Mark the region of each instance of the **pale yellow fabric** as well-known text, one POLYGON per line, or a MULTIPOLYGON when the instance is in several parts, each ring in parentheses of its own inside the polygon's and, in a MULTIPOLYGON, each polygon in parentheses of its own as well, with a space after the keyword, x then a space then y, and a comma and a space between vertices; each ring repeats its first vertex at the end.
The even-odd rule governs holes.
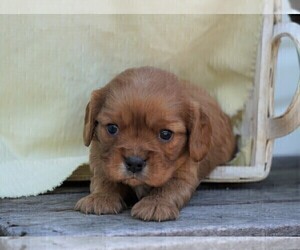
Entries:
MULTIPOLYGON (((150 65, 169 70, 181 77, 206 87, 219 101, 224 109, 229 115, 235 115, 242 107, 254 80, 254 72, 258 41, 261 30, 261 15, 100 15, 96 16, 86 15, 29 15, 27 16, 0 16, 0 168, 0 197, 17 197, 25 195, 33 195, 53 189, 69 176, 80 164, 88 160, 88 149, 83 146, 82 135, 84 110, 89 98, 91 91, 104 85, 114 76, 127 68, 150 65)), ((256 6, 260 11, 263 6, 256 6)))

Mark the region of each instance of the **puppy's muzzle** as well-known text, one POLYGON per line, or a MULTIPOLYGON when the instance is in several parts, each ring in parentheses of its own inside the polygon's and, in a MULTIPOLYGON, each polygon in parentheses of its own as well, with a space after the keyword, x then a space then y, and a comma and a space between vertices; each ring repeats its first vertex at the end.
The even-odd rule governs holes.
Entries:
POLYGON ((137 173, 142 171, 142 170, 146 165, 146 161, 140 157, 136 156, 129 156, 124 159, 125 166, 127 170, 133 173, 137 173))

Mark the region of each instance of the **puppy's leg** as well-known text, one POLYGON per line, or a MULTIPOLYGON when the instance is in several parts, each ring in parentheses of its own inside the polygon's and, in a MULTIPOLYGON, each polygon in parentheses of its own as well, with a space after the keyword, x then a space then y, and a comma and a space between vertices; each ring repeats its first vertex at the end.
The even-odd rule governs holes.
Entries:
POLYGON ((94 176, 91 180, 91 194, 79 200, 75 206, 75 210, 78 210, 84 213, 92 213, 100 215, 101 214, 116 214, 122 211, 126 206, 124 199, 126 195, 127 191, 127 187, 121 184, 111 182, 103 178, 94 176))
POLYGON ((140 200, 139 202, 134 205, 131 211, 131 216, 147 221, 159 221, 172 220, 176 219, 179 215, 179 211, 190 199, 193 193, 196 189, 199 183, 197 173, 197 167, 192 168, 191 166, 184 166, 177 170, 177 171, 173 178, 170 179, 164 186, 152 189, 149 195, 140 200))

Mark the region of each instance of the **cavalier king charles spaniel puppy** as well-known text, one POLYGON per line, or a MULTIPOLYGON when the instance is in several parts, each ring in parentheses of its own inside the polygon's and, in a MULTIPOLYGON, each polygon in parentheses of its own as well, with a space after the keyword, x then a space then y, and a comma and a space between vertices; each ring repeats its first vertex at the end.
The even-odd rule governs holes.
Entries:
POLYGON ((217 166, 225 163, 231 159, 234 153, 236 145, 234 136, 229 118, 225 115, 216 101, 203 89, 188 82, 181 80, 174 74, 152 67, 131 68, 118 75, 105 86, 92 92, 90 100, 86 108, 84 131, 84 142, 86 146, 90 146, 90 166, 92 174, 90 189, 90 194, 77 202, 75 209, 84 213, 105 214, 116 214, 132 204, 131 215, 136 218, 147 221, 163 221, 177 219, 180 209, 190 200, 193 193, 202 180, 217 166))

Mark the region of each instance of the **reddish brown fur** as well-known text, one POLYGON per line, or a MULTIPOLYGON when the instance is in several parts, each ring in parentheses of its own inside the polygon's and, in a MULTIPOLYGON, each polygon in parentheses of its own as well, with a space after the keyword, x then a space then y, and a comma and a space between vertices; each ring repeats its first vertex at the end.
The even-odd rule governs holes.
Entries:
POLYGON ((86 111, 84 135, 84 140, 87 147, 91 142, 90 164, 93 175, 91 182, 91 194, 78 201, 76 209, 86 213, 104 214, 109 213, 117 213, 126 207, 124 200, 132 190, 148 190, 139 195, 143 198, 132 207, 132 216, 145 220, 154 220, 159 221, 175 219, 179 216, 179 211, 189 200, 202 179, 208 175, 217 165, 223 164, 232 158, 235 147, 235 140, 228 117, 223 113, 215 100, 203 89, 179 79, 173 74, 159 69, 147 67, 126 70, 114 78, 111 82, 101 89, 94 91, 86 111), (123 158, 134 155, 147 159, 147 164, 141 173, 133 175, 126 170, 123 164, 123 158), (174 132, 173 138, 168 142, 162 142, 158 137, 160 129, 168 129, 174 132), (117 124, 120 132, 115 136, 107 134, 106 125, 110 123, 117 124))

